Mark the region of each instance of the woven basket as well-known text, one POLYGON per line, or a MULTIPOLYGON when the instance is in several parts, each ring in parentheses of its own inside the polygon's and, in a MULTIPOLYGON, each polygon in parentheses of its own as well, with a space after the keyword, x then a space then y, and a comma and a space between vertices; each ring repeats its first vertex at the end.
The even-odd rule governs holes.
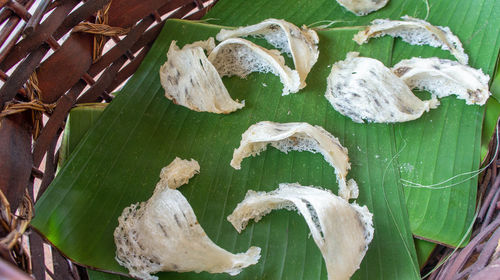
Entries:
MULTIPOLYGON (((98 102, 111 102, 113 98, 112 92, 135 72, 168 18, 200 19, 218 0, 90 0, 86 1, 66 0, 0 0, 0 47, 0 78, 3 82, 0 92, 0 205, 2 226, 0 226, 0 279, 46 279, 47 275, 54 279, 87 279, 86 270, 66 259, 56 249, 51 249, 37 233, 30 230, 29 223, 33 213, 33 205, 54 179, 58 158, 57 144, 70 109, 79 103, 98 102)), ((498 279, 497 245, 500 235, 497 201, 500 195, 500 178, 497 174, 497 156, 490 153, 489 160, 495 162, 483 173, 479 188, 480 209, 470 245, 458 251, 449 248, 438 246, 422 271, 423 275, 431 271, 429 279, 462 279, 472 275, 478 279, 498 279)), ((490 150, 495 152, 496 142, 494 138, 490 150)))
POLYGON ((33 214, 33 205, 54 178, 58 159, 57 144, 70 109, 80 103, 113 101, 111 93, 135 72, 159 33, 167 18, 200 19, 216 1, 198 0, 91 0, 87 1, 73 0, 5 0, 0 2, 0 24, 4 24, 0 32, 0 78, 3 82, 0 92, 0 180, 2 220, 0 250, 1 255, 0 278, 23 279, 30 274, 37 279, 46 279, 46 274, 55 279, 78 279, 85 276, 85 270, 66 260, 57 250, 47 251, 43 239, 33 231, 23 235, 33 214), (22 273, 7 263, 17 266, 28 273, 22 273), (111 47, 103 51, 104 44, 111 42, 111 47), (51 263, 52 269, 47 269, 46 265, 51 263))

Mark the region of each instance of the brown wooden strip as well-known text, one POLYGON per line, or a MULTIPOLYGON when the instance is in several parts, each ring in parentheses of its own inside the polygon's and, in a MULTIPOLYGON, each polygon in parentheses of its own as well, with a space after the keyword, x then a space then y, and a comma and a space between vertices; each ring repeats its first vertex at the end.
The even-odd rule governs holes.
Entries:
POLYGON ((28 21, 31 16, 28 12, 26 8, 22 5, 16 1, 8 1, 6 6, 10 9, 25 21, 28 21))
POLYGON ((55 159, 55 152, 58 141, 59 136, 62 131, 62 129, 57 132, 57 137, 54 137, 52 142, 48 149, 46 158, 45 163, 45 170, 44 174, 37 197, 35 201, 39 199, 41 196, 46 190, 54 178, 57 167, 57 163, 55 159))
POLYGON ((138 51, 145 46, 153 42, 159 34, 165 23, 166 22, 162 22, 162 23, 156 25, 150 29, 145 32, 136 42, 131 48, 131 52, 134 53, 138 51))
POLYGON ((41 279, 45 279, 45 272, 44 251, 43 244, 44 244, 43 240, 39 233, 35 231, 31 231, 29 238, 29 242, 30 250, 32 265, 32 271, 34 278, 38 280, 41 279))
POLYGON ((32 168, 31 145, 31 112, 25 112, 9 116, 1 120, 0 135, 0 188, 10 203, 11 211, 15 212, 23 196, 25 188, 28 184, 32 168))
POLYGON ((150 46, 145 46, 141 51, 135 58, 134 60, 133 60, 119 71, 115 77, 112 83, 107 87, 106 91, 108 92, 112 92, 119 86, 134 73, 140 65, 150 48, 150 46))
POLYGON ((493 261, 484 269, 475 274, 472 275, 467 279, 472 280, 483 280, 487 279, 492 280, 499 279, 500 277, 500 259, 497 259, 493 261))
MULTIPOLYGON (((7 9, 1 9, 0 12, 0 24, 3 24, 4 22, 5 21, 13 15, 13 12, 11 10, 7 9)), ((4 1, 8 1, 6 0, 1 0, 4 1)))
POLYGON ((454 255, 455 259, 452 261, 450 261, 450 265, 446 266, 446 273, 443 273, 443 280, 452 280, 457 273, 461 270, 466 263, 469 258, 474 251, 476 246, 481 243, 487 237, 500 226, 500 216, 497 216, 494 221, 490 224, 470 241, 468 245, 458 253, 454 255))
POLYGON ((56 51, 46 60, 42 63, 37 73, 39 82, 39 86, 41 90, 41 100, 46 103, 53 103, 77 82, 89 68, 92 62, 93 36, 88 34, 80 33, 74 33, 66 40, 60 48, 56 51))
MULTIPOLYGON (((166 0, 113 0, 110 7, 109 16, 109 25, 117 27, 122 27, 126 28, 131 26, 141 19, 144 18, 150 14, 155 10, 157 10, 165 4, 166 0)), ((177 7, 180 6, 179 3, 184 3, 188 1, 184 0, 172 0, 167 3, 170 3, 174 8, 177 4, 177 7)))
POLYGON ((95 76, 114 61, 127 52, 134 44, 140 37, 144 32, 154 21, 154 20, 150 15, 144 19, 137 25, 131 29, 127 36, 101 57, 97 62, 92 65, 88 72, 91 76, 95 76))
MULTIPOLYGON (((0 14, 0 24, 1 24, 7 19, 14 14, 13 13, 10 9, 1 9, 0 14)), ((17 2, 25 7, 25 9, 29 9, 33 3, 35 1, 33 0, 21 0, 17 2)), ((4 1, 5 3, 9 1, 7 0, 1 0, 4 1)))
MULTIPOLYGON (((2 259, 14 265, 17 265, 10 252, 6 247, 0 247, 0 259, 2 259)), ((6 236, 7 234, 3 228, 4 227, 0 228, 0 236, 6 236)))
POLYGON ((470 274, 474 274, 478 272, 485 267, 488 263, 498 245, 498 242, 500 238, 500 229, 499 227, 485 244, 484 247, 480 250, 480 254, 474 264, 473 264, 469 267, 470 271, 470 274))
POLYGON ((194 20, 198 20, 202 18, 208 11, 213 5, 213 4, 209 6, 208 6, 201 10, 196 12, 185 18, 185 19, 194 20))
POLYGON ((27 275, 27 274, 11 264, 0 258, 0 279, 7 280, 33 280, 32 278, 27 275))
POLYGON ((8 79, 0 90, 0 110, 4 110, 3 109, 5 102, 12 100, 22 86, 28 79, 50 48, 46 43, 34 51, 24 60, 18 66, 14 71, 10 78, 8 79))
POLYGON ((60 48, 61 47, 58 42, 57 42, 53 36, 49 36, 47 40, 46 41, 47 44, 49 44, 50 48, 55 51, 56 50, 60 48))
POLYGON ((91 88, 80 97, 77 101, 77 103, 87 103, 94 102, 111 83, 119 70, 127 60, 126 56, 122 56, 113 63, 101 76, 91 88))
POLYGON ((21 29, 16 32, 16 33, 6 45, 0 54, 0 63, 5 58, 12 49, 20 37, 22 33, 22 29, 21 29))
POLYGON ((59 26, 67 16, 69 13, 80 1, 76 0, 64 0, 48 17, 43 23, 38 26, 37 31, 28 36, 16 45, 6 58, 0 64, 0 69, 7 71, 29 53, 35 51, 42 43, 46 41, 59 26))
POLYGON ((39 179, 43 178, 44 174, 42 171, 36 168, 32 167, 32 171, 31 172, 32 176, 39 179))
POLYGON ((182 7, 186 5, 194 3, 193 2, 193 0, 173 0, 175 1, 170 1, 163 6, 158 9, 158 13, 161 15, 163 15, 172 11, 180 7, 182 7))
POLYGON ((67 259, 61 255, 61 254, 56 248, 52 247, 52 258, 54 270, 54 276, 53 280, 61 280, 74 279, 74 277, 70 267, 67 259))
POLYGON ((23 31, 24 34, 28 35, 32 33, 38 25, 43 17, 44 13, 51 1, 49 0, 42 0, 39 4, 34 13, 32 17, 30 18, 23 31))
POLYGON ((196 8, 196 4, 193 2, 190 3, 184 6, 169 16, 169 18, 183 18, 190 12, 194 9, 196 8))
POLYGON ((202 1, 200 0, 194 0, 195 3, 198 9, 201 10, 204 8, 204 5, 202 1))
POLYGON ((67 17, 66 17, 61 25, 54 33, 54 38, 59 39, 70 30, 79 23, 89 18, 99 10, 103 8, 110 0, 91 0, 84 3, 84 4, 74 11, 67 17))
POLYGON ((62 126, 67 116, 69 111, 74 104, 78 96, 87 84, 82 80, 80 80, 73 86, 67 94, 62 96, 57 102, 56 108, 50 118, 42 129, 38 138, 34 145, 33 152, 33 164, 36 168, 39 166, 42 160, 44 155, 52 142, 52 138, 56 137, 57 133, 62 126))
POLYGON ((75 268, 77 272, 77 274, 81 280, 90 280, 88 274, 88 272, 86 268, 80 265, 73 263, 73 265, 75 268))
POLYGON ((478 216, 479 221, 483 221, 486 215, 487 210, 490 208, 493 197, 499 188, 500 186, 500 178, 498 175, 490 188, 487 192, 487 194, 481 206, 478 216))
POLYGON ((153 16, 156 22, 158 23, 162 22, 161 16, 158 11, 159 10, 155 10, 154 12, 153 10, 153 16))
MULTIPOLYGON (((498 212, 497 205, 500 195, 500 189, 497 189, 489 206, 488 210, 484 218, 483 223, 481 226, 481 230, 484 230, 488 224, 489 224, 495 213, 496 212, 498 212)), ((493 190, 490 190, 490 192, 493 192, 493 190)))
POLYGON ((3 45, 6 40, 10 35, 20 21, 21 19, 18 17, 11 17, 7 22, 2 29, 0 33, 0 45, 3 45))

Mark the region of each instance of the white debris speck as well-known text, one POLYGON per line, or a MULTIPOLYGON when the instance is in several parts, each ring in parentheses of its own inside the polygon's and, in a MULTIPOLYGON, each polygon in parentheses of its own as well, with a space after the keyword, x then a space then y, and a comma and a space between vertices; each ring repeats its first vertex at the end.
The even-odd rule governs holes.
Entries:
POLYGON ((361 149, 358 145, 357 147, 358 151, 362 152, 361 151, 361 149))
POLYGON ((262 83, 263 88, 264 87, 267 87, 267 84, 266 83, 262 83))
POLYGON ((290 115, 291 113, 290 109, 287 113, 287 115, 290 115))
POLYGON ((379 155, 375 155, 375 158, 379 159, 377 158, 381 157, 379 155))
POLYGON ((409 163, 402 163, 399 168, 402 173, 412 173, 414 170, 414 166, 409 163))

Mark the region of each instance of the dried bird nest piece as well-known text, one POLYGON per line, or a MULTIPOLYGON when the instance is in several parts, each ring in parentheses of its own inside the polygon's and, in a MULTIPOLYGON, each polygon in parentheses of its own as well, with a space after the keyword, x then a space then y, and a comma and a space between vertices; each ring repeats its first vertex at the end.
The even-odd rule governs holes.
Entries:
POLYGON ((209 55, 208 60, 214 65, 221 77, 235 75, 244 78, 249 74, 253 72, 260 72, 265 73, 270 72, 279 77, 284 87, 282 95, 286 95, 290 93, 296 93, 300 88, 300 80, 298 72, 285 65, 284 59, 277 50, 269 50, 259 46, 247 40, 239 38, 232 38, 224 41, 217 45, 209 55))
POLYGON ((251 219, 258 221, 273 210, 279 209, 296 210, 303 216, 310 230, 312 237, 320 250, 325 261, 329 280, 348 280, 359 267, 373 237, 374 231, 371 214, 366 206, 360 206, 355 203, 350 204, 346 201, 328 191, 309 186, 302 186, 298 184, 287 184, 283 183, 276 190, 267 193, 263 192, 248 191, 245 198, 227 218, 238 232, 242 231, 251 219))
POLYGON ((233 254, 219 247, 211 241, 199 224, 191 206, 183 195, 175 189, 184 184, 199 171, 199 164, 194 160, 189 161, 177 158, 162 170, 159 181, 152 196, 148 201, 134 204, 124 209, 122 215, 118 218, 119 224, 114 233, 115 243, 117 247, 116 258, 119 264, 127 268, 132 276, 144 279, 159 279, 149 274, 161 271, 173 271, 182 272, 193 271, 197 272, 204 271, 212 273, 227 273, 231 275, 237 275, 243 268, 257 263, 260 257, 260 248, 252 247, 245 253, 233 254))
POLYGON ((481 105, 485 104, 490 95, 488 88, 489 76, 484 74, 481 70, 472 68, 454 61, 436 58, 413 58, 401 61, 392 68, 393 72, 398 76, 411 88, 417 88, 421 90, 427 90, 439 98, 445 97, 454 94, 460 99, 464 99, 468 105, 476 104, 481 105))
POLYGON ((230 164, 234 169, 240 169, 242 160, 247 157, 257 155, 266 150, 268 144, 287 154, 290 150, 299 151, 308 151, 314 153, 321 153, 326 161, 334 168, 339 186, 339 195, 346 200, 353 198, 357 198, 359 193, 357 183, 351 178, 348 182, 346 178, 350 166, 347 149, 341 145, 338 139, 320 126, 313 126, 307 123, 278 123, 267 121, 262 121, 251 126, 243 133, 239 148, 234 150, 233 157, 230 164))
POLYGON ((300 77, 300 90, 306 86, 305 79, 313 66, 317 61, 319 54, 318 46, 319 40, 316 32, 304 26, 300 28, 284 20, 274 19, 270 18, 257 24, 239 28, 232 30, 222 30, 217 34, 216 39, 222 41, 230 38, 251 36, 262 37, 272 45, 293 58, 294 65, 300 77))
POLYGON ((327 79, 327 87, 325 96, 335 109, 342 114, 351 118, 353 121, 361 123, 365 120, 369 122, 384 123, 403 122, 413 120, 419 118, 422 114, 439 105, 439 101, 434 98, 424 102, 414 95, 408 86, 388 68, 378 60, 372 58, 362 57, 358 57, 359 53, 355 52, 349 52, 345 60, 334 63, 330 74, 327 79))
POLYGON ((176 41, 172 41, 167 54, 167 62, 160 69, 160 78, 161 84, 165 90, 165 96, 176 104, 181 105, 195 111, 227 114, 244 107, 244 103, 238 103, 231 98, 220 77, 217 71, 207 58, 203 50, 211 51, 215 46, 213 37, 205 41, 199 41, 192 44, 186 45, 181 49, 177 46, 176 41))
POLYGON ((414 18, 406 15, 402 17, 403 21, 384 19, 377 19, 372 21, 372 25, 356 34, 352 39, 360 45, 367 42, 371 38, 382 37, 380 36, 389 35, 393 37, 401 37, 402 40, 413 45, 429 45, 433 47, 440 47, 444 50, 449 50, 453 56, 455 56, 460 63, 464 64, 468 64, 468 57, 464 50, 458 37, 454 35, 448 27, 434 26, 423 20, 414 18))
POLYGON ((338 3, 345 8, 358 16, 363 16, 380 9, 387 5, 387 4, 389 0, 337 0, 338 3))

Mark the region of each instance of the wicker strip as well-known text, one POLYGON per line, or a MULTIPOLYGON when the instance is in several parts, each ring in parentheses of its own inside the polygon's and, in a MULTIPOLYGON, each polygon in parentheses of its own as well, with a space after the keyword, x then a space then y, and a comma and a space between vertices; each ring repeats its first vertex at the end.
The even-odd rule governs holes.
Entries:
MULTIPOLYGON (((27 175, 14 182, 9 181, 0 194, 0 258, 9 260, 39 280, 46 278, 42 240, 36 232, 24 233, 34 211, 30 198, 34 202, 53 179, 57 161, 56 144, 69 111, 80 97, 99 100, 132 74, 145 56, 164 23, 164 17, 184 18, 189 14, 193 17, 200 17, 208 8, 204 5, 213 5, 218 0, 114 0, 112 7, 108 4, 111 0, 14 0, 6 1, 0 0, 0 23, 6 24, 15 20, 20 31, 0 34, 0 41, 5 41, 0 57, 0 79, 6 83, 0 88, 0 129, 17 129, 14 125, 23 122, 18 131, 23 135, 14 134, 16 141, 22 136, 22 149, 16 144, 15 152, 21 150, 27 157, 31 154, 33 158, 26 159, 23 166, 16 166, 27 175), (33 180, 29 181, 29 173, 33 170, 32 175, 43 180, 37 196, 33 197, 33 180), (89 19, 93 19, 76 27, 73 35, 60 46, 56 43, 77 25, 89 19), (41 5, 32 16, 28 11, 33 2, 49 4, 45 9, 41 5), (109 50, 103 51, 103 47, 112 38, 117 45, 109 50), (8 7, 17 3, 23 6, 18 15, 8 7), (29 238, 30 255, 21 245, 24 238, 29 238), (26 181, 30 196, 26 197, 19 181, 26 181), (41 173, 38 169, 43 158, 47 164, 41 173), (23 23, 30 19, 22 37, 23 23), (60 65, 70 65, 70 68, 61 70, 60 65), (37 141, 29 140, 30 132, 37 141), (47 55, 51 47, 55 52, 47 55), (43 124, 41 117, 49 119, 43 124), (60 72, 68 72, 61 77, 60 72), (84 81, 94 81, 88 84, 84 81), (48 58, 42 63, 44 57, 48 58)), ((57 252, 53 254, 54 267, 52 279, 80 279, 79 275, 70 276, 64 260, 57 252)), ((0 173, 10 175, 19 173, 4 169, 0 173)), ((15 155, 6 162, 12 163, 17 160, 15 155)), ((69 263, 70 272, 76 271, 73 264, 69 263)))
POLYGON ((46 10, 50 4, 52 0, 42 0, 39 4, 35 11, 28 21, 22 32, 27 35, 31 34, 39 24, 46 10))
POLYGON ((97 35, 110 36, 121 36, 126 35, 129 31, 129 29, 122 28, 118 27, 112 27, 108 25, 104 24, 100 24, 85 22, 83 22, 79 24, 73 29, 73 32, 83 32, 97 35))
POLYGON ((19 113, 28 110, 33 110, 41 112, 48 112, 50 113, 55 108, 55 104, 46 104, 37 99, 26 102, 18 102, 20 101, 12 102, 8 102, 5 109, 1 112, 0 113, 0 118, 6 117, 6 116, 19 113))
POLYGON ((11 212, 9 202, 2 191, 0 189, 0 224, 8 234, 4 237, 0 239, 0 246, 11 252, 11 256, 18 265, 26 271, 30 272, 29 262, 27 258, 28 254, 21 245, 20 239, 28 227, 33 215, 33 202, 30 197, 27 190, 25 190, 23 201, 17 209, 17 214, 11 212))
MULTIPOLYGON (((93 61, 93 62, 97 61, 102 55, 102 53, 106 40, 106 38, 102 35, 96 35, 95 34, 94 39, 93 61)), ((96 17, 96 22, 97 24, 101 24, 108 25, 109 23, 109 10, 111 6, 112 0, 110 0, 107 5, 105 5, 102 9, 97 12, 96 17)))
POLYGON ((127 34, 130 29, 128 29, 117 27, 113 27, 108 25, 109 19, 109 10, 112 1, 109 1, 107 5, 97 12, 96 17, 96 23, 84 22, 80 23, 74 27, 73 32, 83 32, 87 33, 94 34, 93 64, 102 56, 102 53, 106 40, 105 36, 109 37, 116 36, 122 36, 127 34))
POLYGON ((41 91, 38 85, 38 79, 35 71, 30 77, 26 85, 26 89, 30 102, 25 102, 14 100, 7 102, 4 109, 0 113, 0 120, 5 117, 9 115, 20 113, 28 110, 32 110, 32 121, 34 125, 33 136, 35 140, 37 138, 43 126, 42 114, 45 112, 51 114, 56 105, 57 104, 46 104, 39 100, 39 98, 41 91))
MULTIPOLYGON (((23 72, 28 75, 34 71, 38 66, 48 50, 37 53, 44 48, 45 43, 53 33, 54 40, 58 40, 65 34, 58 34, 59 27, 61 26, 61 23, 66 22, 66 19, 70 13, 80 1, 78 0, 66 0, 64 1, 56 1, 58 4, 43 21, 40 25, 37 26, 37 31, 27 36, 19 42, 14 47, 0 64, 0 69, 6 72, 16 65, 26 57, 31 60, 30 63, 23 63, 26 66, 22 68, 23 72), (36 56, 30 59, 36 52, 36 56)), ((15 91, 25 83, 28 78, 22 75, 16 76, 14 71, 10 78, 16 78, 16 84, 11 86, 15 89, 6 88, 7 83, 1 88, 6 92, 15 91)), ((21 64, 16 67, 16 70, 20 68, 21 64)), ((0 91, 0 96, 5 93, 0 91)), ((10 96, 7 101, 13 98, 10 96)))
POLYGON ((10 211, 10 204, 2 191, 0 189, 0 202, 1 200, 0 211, 2 220, 0 221, 3 228, 10 232, 7 236, 0 239, 0 244, 6 247, 10 250, 15 246, 18 240, 26 230, 33 216, 33 203, 26 189, 23 199, 23 203, 19 206, 18 210, 18 214, 16 215, 10 211))

